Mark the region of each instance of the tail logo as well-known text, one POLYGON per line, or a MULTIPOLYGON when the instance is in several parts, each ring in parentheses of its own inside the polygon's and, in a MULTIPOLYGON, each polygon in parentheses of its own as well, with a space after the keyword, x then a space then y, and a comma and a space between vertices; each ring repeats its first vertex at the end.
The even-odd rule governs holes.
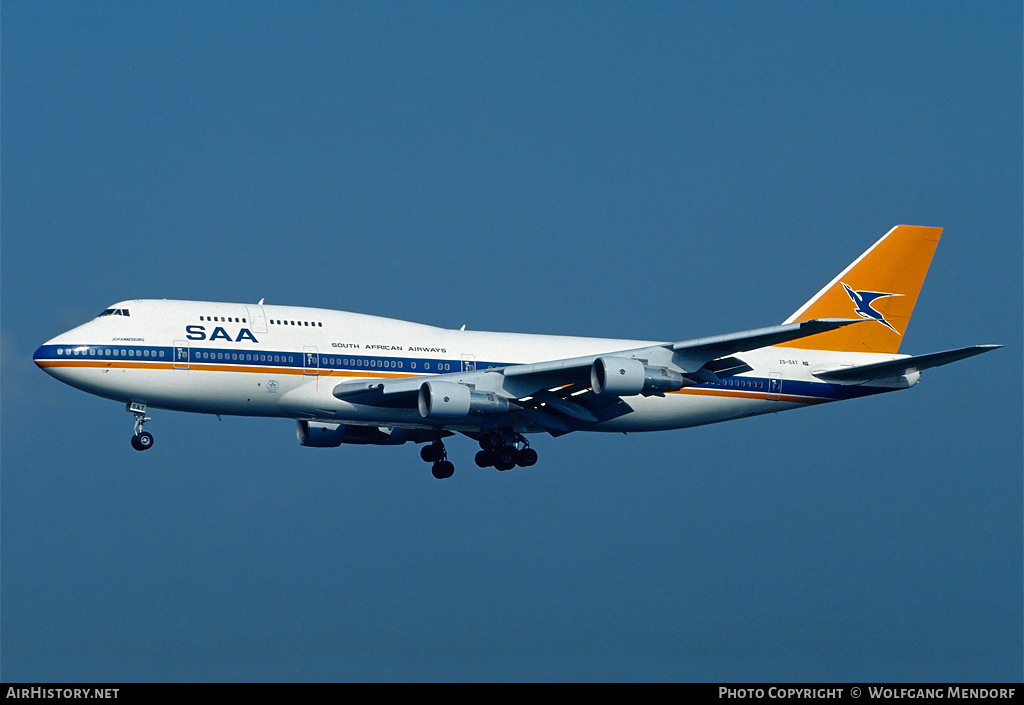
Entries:
POLYGON ((846 284, 841 282, 846 292, 855 305, 855 313, 863 319, 872 319, 884 325, 898 335, 900 334, 881 314, 873 308, 872 304, 876 299, 893 296, 903 296, 899 294, 865 291, 855 291, 846 284))

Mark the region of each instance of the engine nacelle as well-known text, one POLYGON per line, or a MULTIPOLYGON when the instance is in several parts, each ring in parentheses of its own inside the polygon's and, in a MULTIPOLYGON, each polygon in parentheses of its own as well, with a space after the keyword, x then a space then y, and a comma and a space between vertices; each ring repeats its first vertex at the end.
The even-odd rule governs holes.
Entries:
POLYGON ((601 356, 594 360, 591 371, 591 386, 597 395, 628 396, 643 394, 660 394, 681 389, 685 382, 682 374, 664 367, 645 366, 640 360, 610 356, 601 356))
POLYGON ((474 391, 462 384, 442 381, 427 381, 421 385, 418 397, 418 407, 422 418, 439 419, 452 419, 465 418, 471 414, 482 415, 503 415, 509 413, 509 400, 494 393, 474 391))
POLYGON ((299 444, 308 447, 339 447, 344 441, 346 427, 342 424, 335 424, 298 420, 296 428, 296 433, 299 444))
POLYGON ((377 427, 328 423, 299 420, 295 431, 300 445, 307 447, 337 447, 343 444, 400 445, 412 439, 413 432, 400 428, 382 430, 377 427))
POLYGON ((662 394, 679 390, 688 384, 694 383, 685 379, 682 373, 663 367, 645 366, 645 382, 641 394, 662 394))

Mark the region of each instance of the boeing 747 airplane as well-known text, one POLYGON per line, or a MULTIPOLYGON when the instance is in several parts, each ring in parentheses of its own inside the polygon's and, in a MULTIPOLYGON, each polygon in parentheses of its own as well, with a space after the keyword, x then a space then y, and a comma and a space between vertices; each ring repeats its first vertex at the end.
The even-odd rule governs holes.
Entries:
POLYGON ((153 436, 143 429, 150 409, 295 419, 299 444, 311 447, 337 447, 344 443, 387 445, 423 443, 420 454, 438 480, 453 476, 454 466, 447 458, 444 440, 458 432, 479 442, 476 465, 505 470, 538 462, 527 434, 563 435, 574 431, 635 432, 685 428, 909 388, 918 382, 922 371, 992 350, 999 345, 980 345, 912 357, 898 352, 942 228, 900 225, 891 230, 780 325, 705 338, 668 342, 453 330, 368 315, 315 308, 254 304, 134 299, 113 304, 94 319, 46 342, 34 352, 35 363, 53 377, 84 391, 123 403, 135 418, 132 447, 141 451, 153 447, 153 436))

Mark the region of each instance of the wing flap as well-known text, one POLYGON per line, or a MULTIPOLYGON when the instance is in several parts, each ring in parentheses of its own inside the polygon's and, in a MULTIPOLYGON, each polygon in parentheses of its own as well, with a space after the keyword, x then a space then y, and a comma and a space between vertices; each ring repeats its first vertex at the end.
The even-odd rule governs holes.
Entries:
POLYGON ((588 390, 582 393, 569 394, 575 387, 570 387, 558 392, 543 390, 538 392, 515 413, 542 428, 554 437, 587 428, 632 412, 633 408, 620 397, 602 398, 588 390))
POLYGON ((569 399, 559 396, 554 393, 547 390, 541 390, 532 395, 536 400, 549 406, 557 412, 581 422, 590 424, 598 422, 598 418, 590 411, 585 407, 580 405, 569 399))

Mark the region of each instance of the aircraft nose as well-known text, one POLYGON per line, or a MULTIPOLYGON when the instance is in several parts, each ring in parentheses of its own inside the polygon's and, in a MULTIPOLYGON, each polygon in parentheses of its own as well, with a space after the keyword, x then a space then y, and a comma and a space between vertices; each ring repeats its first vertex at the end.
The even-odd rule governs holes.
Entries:
POLYGON ((33 360, 38 367, 50 374, 54 374, 54 365, 57 363, 58 347, 52 340, 38 347, 33 354, 33 360))
POLYGON ((35 349, 37 350, 32 355, 32 362, 36 363, 36 367, 47 372, 49 372, 47 363, 52 360, 54 355, 53 346, 47 343, 44 343, 35 349))

